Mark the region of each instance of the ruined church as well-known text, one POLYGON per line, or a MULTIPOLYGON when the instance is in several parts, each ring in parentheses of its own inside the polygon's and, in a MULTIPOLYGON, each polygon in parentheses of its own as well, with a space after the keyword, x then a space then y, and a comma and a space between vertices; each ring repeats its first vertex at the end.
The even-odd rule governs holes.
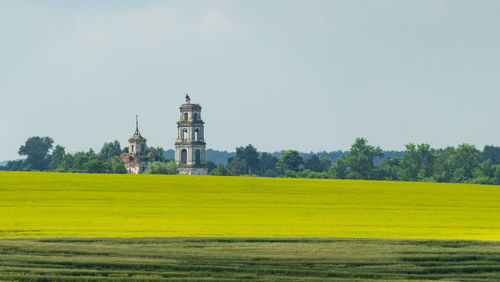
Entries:
MULTIPOLYGON (((180 117, 177 123, 177 139, 175 143, 175 162, 179 170, 179 174, 194 175, 207 175, 208 171, 205 158, 206 144, 204 140, 204 123, 201 116, 201 105, 192 103, 188 95, 186 95, 186 103, 180 106, 180 117)), ((155 161, 154 156, 147 151, 146 140, 139 132, 138 120, 136 115, 136 129, 134 134, 129 140, 128 153, 123 153, 120 158, 129 174, 136 174, 144 172, 149 164, 155 161)))
POLYGON ((133 136, 129 138, 128 143, 128 153, 124 153, 120 156, 120 160, 123 162, 126 169, 129 174, 136 174, 144 172, 146 170, 148 163, 155 161, 155 159, 153 155, 147 151, 146 140, 140 133, 138 123, 138 116, 136 116, 136 128, 135 132, 133 136))

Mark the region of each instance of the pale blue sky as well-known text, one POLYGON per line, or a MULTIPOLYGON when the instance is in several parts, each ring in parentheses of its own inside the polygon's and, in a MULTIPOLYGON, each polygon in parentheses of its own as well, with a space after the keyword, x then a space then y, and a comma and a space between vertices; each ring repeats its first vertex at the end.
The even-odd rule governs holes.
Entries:
POLYGON ((104 141, 119 140, 124 146, 134 131, 135 115, 139 114, 141 131, 150 145, 173 149, 179 108, 186 92, 203 107, 208 148, 229 150, 251 143, 264 152, 290 148, 307 151, 348 149, 356 137, 362 136, 386 150, 401 149, 409 142, 425 142, 434 147, 471 143, 481 148, 486 144, 500 145, 500 1, 423 0, 419 1, 129 1, 0 1, 0 160, 17 158, 18 147, 31 135, 49 136, 72 152, 101 147, 104 141))

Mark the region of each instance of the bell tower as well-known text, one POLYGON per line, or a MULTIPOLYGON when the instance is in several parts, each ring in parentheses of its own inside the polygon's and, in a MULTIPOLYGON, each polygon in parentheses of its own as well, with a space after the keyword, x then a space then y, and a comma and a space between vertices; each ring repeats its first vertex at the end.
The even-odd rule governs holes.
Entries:
POLYGON ((191 104, 191 100, 186 93, 186 103, 180 106, 180 118, 177 124, 177 139, 175 145, 175 161, 181 174, 196 175, 207 175, 208 171, 206 164, 205 156, 206 144, 204 140, 204 123, 201 117, 201 106, 198 104, 191 104))

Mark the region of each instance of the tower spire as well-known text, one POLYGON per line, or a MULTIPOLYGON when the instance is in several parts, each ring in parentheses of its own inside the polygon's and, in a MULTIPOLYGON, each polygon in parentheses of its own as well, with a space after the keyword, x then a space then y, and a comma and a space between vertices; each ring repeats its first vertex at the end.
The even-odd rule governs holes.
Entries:
POLYGON ((134 135, 138 136, 142 136, 141 135, 139 131, 138 124, 138 115, 136 115, 136 129, 134 135))

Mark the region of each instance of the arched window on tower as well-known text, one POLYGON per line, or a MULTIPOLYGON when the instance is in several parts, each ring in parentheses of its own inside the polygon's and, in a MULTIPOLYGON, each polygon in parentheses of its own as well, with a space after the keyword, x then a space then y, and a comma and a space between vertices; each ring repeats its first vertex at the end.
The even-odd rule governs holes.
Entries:
POLYGON ((197 165, 201 165, 201 153, 199 149, 198 148, 195 152, 195 164, 197 165))
POLYGON ((187 151, 186 149, 182 149, 181 154, 181 163, 183 164, 187 163, 187 151))
POLYGON ((184 120, 188 120, 188 113, 184 113, 184 120))
POLYGON ((187 138, 187 129, 183 129, 182 134, 182 140, 186 140, 187 138))
POLYGON ((199 141, 199 130, 197 129, 195 129, 194 134, 194 139, 195 141, 199 141))
POLYGON ((194 121, 197 121, 198 119, 198 114, 196 113, 194 113, 193 118, 194 121))
POLYGON ((135 153, 134 149, 134 145, 131 145, 131 152, 129 153, 135 153))

